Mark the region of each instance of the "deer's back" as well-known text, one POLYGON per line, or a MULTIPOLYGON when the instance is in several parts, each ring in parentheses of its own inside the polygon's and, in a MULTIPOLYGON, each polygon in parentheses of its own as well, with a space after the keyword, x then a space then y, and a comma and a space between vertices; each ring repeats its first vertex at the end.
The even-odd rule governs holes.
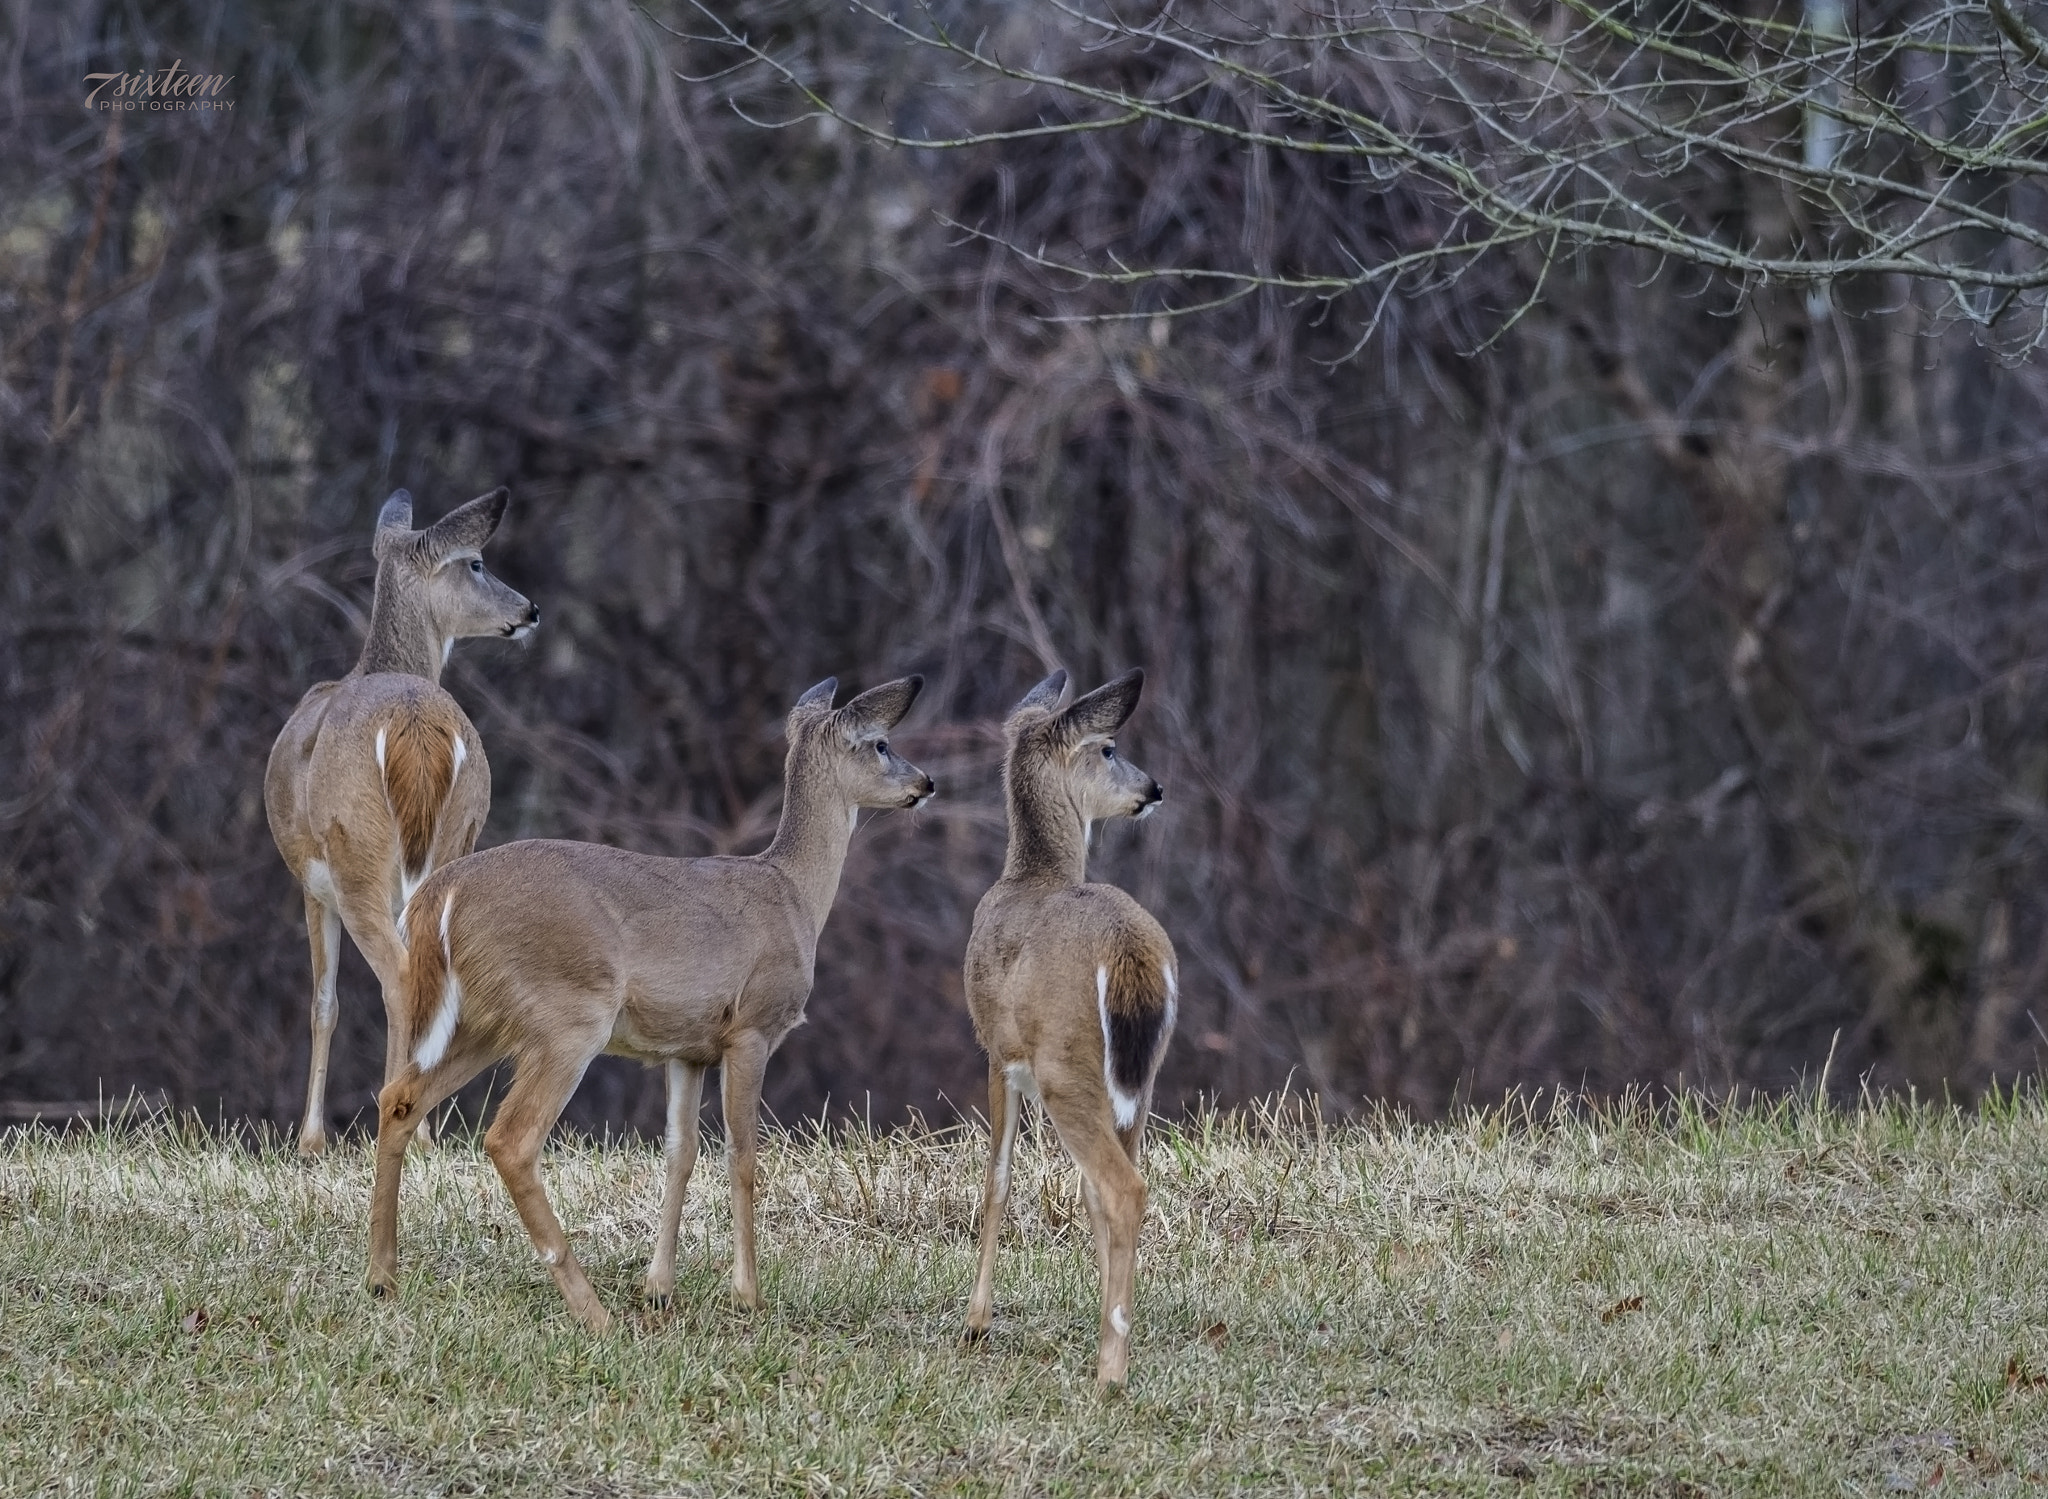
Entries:
POLYGON ((488 812, 491 788, 488 761, 475 728, 451 695, 434 683, 410 674, 378 673, 317 685, 305 694, 273 746, 266 774, 265 801, 273 836, 288 865, 303 882, 310 862, 346 859, 348 850, 332 847, 337 838, 378 868, 393 863, 400 836, 377 747, 382 732, 388 757, 397 738, 408 731, 448 747, 442 766, 445 797, 429 810, 438 828, 431 845, 436 864, 457 857, 472 846, 488 812))
POLYGON ((816 939, 786 878, 758 858, 674 859, 568 840, 526 840, 475 853, 440 870, 413 898, 417 931, 439 921, 445 901, 465 992, 485 986, 504 1004, 557 991, 604 997, 617 1010, 612 1049, 634 1055, 715 1061, 732 1030, 753 1027, 777 1039, 799 1020, 810 989, 816 939))
POLYGON ((1049 887, 998 882, 979 905, 967 955, 965 988, 977 1033, 993 1055, 1025 1058, 1039 1051, 1047 1033, 1093 1035, 1097 1033, 1098 969, 1132 965, 1154 972, 1178 962, 1164 929, 1135 899, 1116 886, 1096 883, 1049 887))

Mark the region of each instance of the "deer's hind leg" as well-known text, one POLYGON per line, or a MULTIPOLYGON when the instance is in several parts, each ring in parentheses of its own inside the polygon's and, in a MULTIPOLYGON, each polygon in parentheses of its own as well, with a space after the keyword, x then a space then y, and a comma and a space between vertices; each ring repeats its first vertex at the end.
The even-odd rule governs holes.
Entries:
POLYGON ((323 1153, 326 1143, 326 1086, 332 1037, 338 1020, 337 983, 342 925, 340 914, 309 890, 305 894, 305 911, 311 955, 314 994, 311 1009, 311 1047, 305 1111, 297 1147, 302 1154, 311 1156, 323 1153))
MULTIPOLYGON (((399 1076, 409 1060, 400 1051, 405 1030, 400 1021, 405 950, 394 917, 395 888, 385 888, 382 875, 368 885, 361 876, 346 881, 337 876, 337 896, 343 923, 377 978, 386 1018, 386 1057, 383 1081, 387 1086, 399 1076)), ((336 861, 353 871, 395 869, 398 851, 390 840, 352 838, 338 822, 328 833, 328 844, 336 850, 336 861)), ((414 1135, 423 1146, 432 1144, 432 1124, 422 1118, 414 1135)))
POLYGON ((1130 1126, 1117 1130, 1118 1138, 1134 1168, 1141 1165, 1142 1148, 1147 1122, 1150 1116, 1153 1084, 1148 1081, 1140 1095, 1135 1118, 1130 1126))
POLYGON ((608 1330, 611 1319, 575 1258, 539 1177, 538 1162, 546 1138, 603 1042, 585 1046, 582 1037, 571 1032, 546 1036, 543 1046, 520 1055, 514 1080, 485 1136, 485 1149, 507 1187, 533 1245, 575 1317, 594 1333, 608 1330))
POLYGON ((1126 1383, 1137 1244, 1147 1197, 1146 1188, 1112 1122, 1105 1099, 1084 1089, 1055 1091, 1040 1080, 1046 1111, 1083 1176, 1083 1190, 1094 1230, 1102 1290, 1098 1345, 1097 1382, 1104 1389, 1126 1383))
POLYGON ((1012 1156, 1022 1110, 1021 1090, 1009 1080, 1006 1070, 991 1055, 989 1069, 990 1156, 981 1211, 979 1264, 967 1319, 966 1338, 973 1342, 986 1337, 993 1321, 993 1275, 1001 1229, 1009 1198, 1012 1156))
POLYGON ((379 1093, 379 1118, 371 1216, 371 1259, 368 1282, 373 1295, 392 1295, 397 1290, 397 1220, 404 1155, 430 1110, 448 1098, 494 1059, 492 1053, 471 1037, 458 1033, 440 1062, 424 1073, 410 1061, 397 1079, 386 1085, 379 1093))

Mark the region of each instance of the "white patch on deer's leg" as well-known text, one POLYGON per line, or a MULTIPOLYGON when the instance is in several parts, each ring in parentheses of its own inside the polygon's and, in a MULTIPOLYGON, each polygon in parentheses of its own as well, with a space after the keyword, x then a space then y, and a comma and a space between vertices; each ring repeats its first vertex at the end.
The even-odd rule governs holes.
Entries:
POLYGON ((667 1113, 665 1137, 665 1152, 672 1158, 683 1148, 685 1121, 683 1117, 684 1064, 674 1059, 666 1063, 667 1113))
POLYGON ((555 1266, 560 1263, 560 1254, 553 1248, 539 1249, 539 1256, 543 1263, 551 1267, 555 1266))
POLYGON ((386 737, 387 731, 385 727, 380 726, 377 732, 375 743, 375 756, 381 775, 386 771, 386 737))
POLYGON ((444 958, 445 977, 438 1011, 432 1027, 415 1052, 415 1064, 424 1072, 436 1066, 444 1056, 457 1026, 460 1009, 461 986, 453 965, 449 926, 453 895, 452 890, 445 900, 440 920, 440 935, 444 958))
POLYGON ((1131 1330, 1131 1321, 1125 1308, 1119 1305, 1112 1308, 1110 1318, 1111 1325, 1119 1336, 1128 1336, 1131 1330))
POLYGON ((454 637, 444 638, 444 643, 441 655, 441 662, 444 668, 451 656, 454 637))
POLYGON ((857 829, 858 813, 858 807, 849 808, 849 832, 850 834, 857 829))
POLYGON ((1108 979, 1106 965, 1097 965, 1098 1006, 1104 1046, 1104 1077, 1117 1129, 1128 1129, 1135 1120, 1138 1104, 1138 1098, 1125 1093, 1119 1088, 1115 1078, 1110 1023, 1106 997, 1108 979))
POLYGON ((1084 851, 1092 849, 1092 841, 1093 819, 1085 819, 1084 824, 1084 851))
POLYGON ((996 1150, 994 1173, 998 1197, 1006 1196, 1008 1191, 1012 1156, 1022 1110, 1023 1090, 1014 1076, 1021 1070, 1029 1078, 1029 1069, 1023 1064, 1014 1064, 1005 1070, 1007 1090, 1005 1125, 996 1150))
POLYGON ((1162 963, 1162 973, 1166 984, 1167 996, 1164 1019, 1161 1034, 1163 1038, 1171 1033, 1177 1017, 1178 985, 1176 972, 1171 964, 1162 963))
POLYGON ((450 735, 453 748, 453 758, 448 791, 452 792, 455 781, 467 757, 466 745, 458 731, 451 730, 450 735))
POLYGON ((337 909, 339 904, 338 893, 334 885, 331 868, 324 860, 315 859, 309 862, 305 871, 304 884, 306 891, 322 904, 332 910, 337 909))
POLYGON ((1023 1096, 1028 1097, 1035 1101, 1042 1102, 1034 1072, 1029 1064, 1024 1062, 1008 1063, 1004 1069, 1006 1081, 1023 1096))

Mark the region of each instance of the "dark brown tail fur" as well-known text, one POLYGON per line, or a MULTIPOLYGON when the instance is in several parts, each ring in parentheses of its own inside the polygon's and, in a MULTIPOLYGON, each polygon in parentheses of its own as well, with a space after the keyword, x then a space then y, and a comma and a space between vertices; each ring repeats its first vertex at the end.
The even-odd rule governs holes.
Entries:
POLYGON ((424 693, 410 697, 392 713, 385 727, 384 783, 399 835, 403 870, 409 879, 417 879, 426 866, 443 807, 452 788, 456 772, 454 745, 461 729, 446 701, 424 693))
POLYGON ((1107 965, 1105 1004, 1107 1010, 1110 1071, 1118 1088, 1132 1094, 1140 1092, 1151 1078, 1167 1038, 1167 988, 1162 965, 1147 952, 1146 946, 1126 940, 1118 943, 1107 965))

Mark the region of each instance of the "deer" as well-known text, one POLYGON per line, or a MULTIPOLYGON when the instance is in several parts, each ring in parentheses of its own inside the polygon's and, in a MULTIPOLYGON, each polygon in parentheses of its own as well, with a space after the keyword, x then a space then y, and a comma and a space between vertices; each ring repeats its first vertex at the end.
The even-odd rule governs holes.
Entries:
POLYGON ((1174 1027, 1178 1001, 1178 957, 1162 926, 1134 899, 1116 886, 1086 881, 1087 849, 1095 822, 1122 816, 1148 818, 1164 800, 1159 782, 1119 754, 1114 736, 1136 708, 1145 676, 1135 669, 1062 707, 1068 674, 1056 670, 1018 702, 1005 723, 1004 785, 1010 842, 1001 876, 977 906, 964 966, 966 998, 977 1036, 987 1053, 991 1147, 981 1206, 979 1264, 967 1318, 966 1341, 985 1341, 993 1322, 995 1257, 1010 1190, 1011 1159, 1025 1096, 1036 1098, 1080 1172, 1102 1285, 1096 1384, 1106 1391, 1126 1384, 1137 1243, 1148 1193, 1138 1168, 1155 1079, 1174 1027))
POLYGON ((659 1305, 672 1295, 680 1215, 698 1149, 698 1112, 706 1069, 720 1069, 733 1209, 733 1298, 745 1309, 760 1308, 754 1217, 759 1102, 767 1059, 802 1018, 813 984, 816 952, 861 810, 920 807, 937 792, 932 778, 894 753, 886 736, 908 713, 924 682, 914 675, 869 689, 835 710, 836 677, 805 691, 788 714, 783 806, 772 841, 756 855, 665 858, 582 841, 534 840, 509 843, 448 863, 419 886, 407 911, 407 956, 397 1020, 403 1062, 380 1094, 370 1237, 369 1290, 380 1297, 397 1293, 397 1225, 403 1157, 421 1118, 488 1064, 513 1056, 516 1071, 483 1142, 534 1247, 576 1320, 600 1334, 612 1321, 573 1254, 539 1177, 541 1147, 593 1058, 606 1051, 666 1068, 665 1192, 645 1296, 659 1305))
POLYGON ((492 636, 523 640, 538 625, 539 608, 486 570, 480 552, 502 520, 510 492, 502 487, 459 506, 427 529, 412 530, 412 497, 400 488, 380 508, 371 543, 377 569, 367 638, 354 669, 338 681, 318 683, 303 695, 274 744, 266 769, 263 798, 273 839, 302 892, 312 961, 311 1058, 298 1150, 311 1158, 326 1148, 326 1088, 331 1041, 338 1018, 336 980, 343 929, 368 961, 379 983, 387 1019, 386 1079, 396 1074, 400 1054, 395 1018, 404 955, 397 920, 408 898, 435 868, 472 851, 489 810, 491 779, 484 748, 470 719, 437 680, 457 638, 492 636))

